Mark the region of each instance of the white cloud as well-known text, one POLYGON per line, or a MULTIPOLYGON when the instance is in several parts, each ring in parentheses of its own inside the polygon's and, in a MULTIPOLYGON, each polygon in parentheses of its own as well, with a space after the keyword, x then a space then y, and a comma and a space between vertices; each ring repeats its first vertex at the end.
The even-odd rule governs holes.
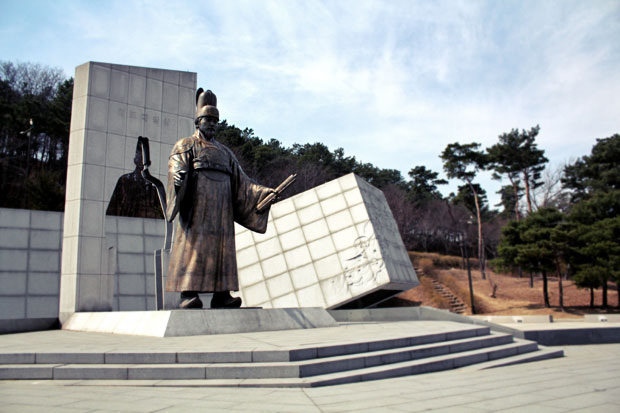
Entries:
POLYGON ((331 148, 344 147, 347 154, 381 167, 398 168, 404 174, 418 163, 441 171, 439 155, 449 142, 481 142, 485 147, 491 145, 502 132, 541 124, 539 144, 555 162, 588 153, 596 138, 608 136, 620 130, 620 73, 617 69, 620 62, 620 5, 617 1, 504 1, 500 2, 352 1, 272 1, 198 2, 62 2, 42 7, 42 14, 63 25, 3 28, 2 33, 15 39, 3 56, 63 65, 68 69, 89 60, 197 71, 200 84, 217 92, 224 117, 241 127, 252 127, 263 139, 278 138, 286 144, 322 140, 331 148), (48 40, 44 48, 20 47, 43 33, 48 40))

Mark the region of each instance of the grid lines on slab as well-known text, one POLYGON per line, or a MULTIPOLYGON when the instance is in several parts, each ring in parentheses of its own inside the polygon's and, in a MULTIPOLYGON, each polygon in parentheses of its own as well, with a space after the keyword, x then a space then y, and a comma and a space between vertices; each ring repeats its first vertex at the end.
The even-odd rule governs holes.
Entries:
MULTIPOLYGON (((359 278, 363 267, 368 265, 368 259, 360 259, 360 248, 370 247, 373 253, 379 252, 372 224, 356 177, 352 174, 317 187, 276 204, 272 207, 268 228, 265 234, 256 234, 242 228, 237 227, 239 279, 242 290, 241 294, 246 304, 266 307, 299 306, 317 305, 328 307, 352 297, 352 293, 363 283, 365 288, 375 275, 359 278)), ((381 258, 374 260, 382 268, 381 258)))
POLYGON ((150 305, 145 297, 153 288, 144 275, 152 271, 152 259, 146 257, 151 241, 144 239, 145 233, 117 235, 117 241, 130 247, 118 255, 118 260, 110 259, 110 251, 106 248, 105 211, 120 176, 136 169, 134 161, 138 136, 149 136, 152 163, 150 173, 165 182, 168 156, 173 145, 179 138, 191 135, 194 129, 193 121, 196 74, 159 69, 127 66, 98 62, 88 62, 76 68, 72 113, 67 182, 67 199, 65 222, 61 289, 67 290, 61 296, 62 313, 89 309, 90 303, 100 309, 114 306, 115 300, 105 289, 113 289, 115 271, 105 267, 116 266, 138 268, 116 285, 123 291, 122 284, 137 295, 134 303, 143 309, 150 305))
POLYGON ((6 319, 17 318, 54 317, 58 316, 58 299, 60 279, 60 268, 63 213, 57 212, 0 208, 0 312, 6 319))
POLYGON ((153 251, 163 247, 163 220, 109 216, 106 216, 106 247, 116 258, 114 263, 115 268, 111 269, 115 274, 114 309, 123 311, 132 310, 151 310, 155 309, 154 296, 154 264, 153 251))

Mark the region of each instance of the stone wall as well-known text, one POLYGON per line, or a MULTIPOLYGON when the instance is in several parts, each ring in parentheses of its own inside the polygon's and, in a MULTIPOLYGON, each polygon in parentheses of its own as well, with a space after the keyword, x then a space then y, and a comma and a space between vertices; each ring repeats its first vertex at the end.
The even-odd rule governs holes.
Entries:
POLYGON ((42 318, 58 316, 60 274, 60 263, 63 214, 57 212, 0 208, 0 319, 27 318, 42 318))
POLYGON ((155 310, 154 255, 154 250, 163 248, 164 238, 164 220, 106 216, 106 243, 108 250, 108 258, 111 263, 111 267, 115 269, 113 311, 155 310))
MULTIPOLYGON (((0 208, 0 319, 31 318, 58 317, 63 213, 57 212, 0 208)), ((153 251, 163 247, 163 220, 106 216, 106 244, 110 266, 115 272, 114 280, 113 311, 151 310, 155 308, 154 288, 153 251)))

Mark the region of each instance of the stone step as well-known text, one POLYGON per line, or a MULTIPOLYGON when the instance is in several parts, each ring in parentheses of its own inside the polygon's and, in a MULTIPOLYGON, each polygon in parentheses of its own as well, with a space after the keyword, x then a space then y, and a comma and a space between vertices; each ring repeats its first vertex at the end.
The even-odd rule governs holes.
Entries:
POLYGON ((289 379, 289 385, 297 387, 329 385, 424 373, 450 369, 501 358, 537 351, 537 343, 517 339, 515 342, 453 353, 436 355, 417 359, 397 362, 381 361, 390 364, 361 365, 357 368, 302 377, 299 376, 300 364, 292 363, 288 365, 263 363, 246 368, 238 365, 231 368, 227 366, 202 364, 178 364, 156 365, 134 364, 97 365, 5 365, 0 368, 0 379, 45 379, 68 380, 230 380, 251 379, 274 383, 275 378, 283 387, 286 382, 280 379, 289 379))
POLYGON ((564 351, 561 349, 553 349, 542 346, 539 345, 537 351, 517 355, 509 357, 476 364, 466 367, 465 370, 479 370, 514 365, 529 362, 539 361, 562 357, 564 356, 564 351))
MULTIPOLYGON (((114 381, 114 386, 141 387, 145 386, 154 387, 242 387, 275 388, 305 388, 329 385, 328 380, 338 379, 340 383, 362 381, 369 378, 356 374, 352 374, 348 377, 342 374, 329 374, 331 375, 316 376, 304 378, 221 379, 196 379, 184 380, 180 379, 164 380, 134 380, 114 381)), ((453 368, 459 368, 465 371, 471 371, 545 360, 556 358, 565 356, 562 349, 549 349, 540 345, 538 350, 518 354, 506 357, 459 367, 459 363, 470 361, 475 357, 474 352, 464 353, 460 356, 469 357, 469 360, 463 358, 459 361, 453 362, 453 368)), ((80 386, 110 386, 110 380, 88 380, 80 382, 80 386)), ((428 372, 441 371, 436 369, 441 364, 441 357, 438 357, 434 365, 427 365, 428 372)), ((384 373, 386 377, 395 377, 402 374, 402 370, 396 370, 391 376, 389 371, 384 373)), ((515 339, 516 344, 525 340, 515 339)), ((419 370, 423 368, 418 365, 415 369, 419 370)), ((490 356, 495 357, 497 353, 490 356)), ((350 373, 360 373, 354 371, 350 373)))
MULTIPOLYGON (((19 364, 7 365, 0 365, 0 378, 33 379, 42 378, 65 379, 163 379, 159 375, 166 375, 168 370, 186 371, 179 373, 171 373, 173 378, 185 379, 198 378, 202 375, 201 369, 206 369, 205 376, 211 378, 235 379, 250 378, 274 378, 303 377, 331 373, 339 371, 356 369, 374 365, 392 363, 504 344, 512 342, 513 338, 510 334, 496 333, 484 336, 478 336, 439 342, 327 357, 291 362, 196 363, 170 363, 148 364, 140 363, 48 364, 22 364, 24 372, 17 372, 19 364), (188 376, 177 377, 177 374, 183 374, 188 376)), ((149 359, 153 360, 152 354, 149 359)))
POLYGON ((320 346, 264 351, 196 352, 185 351, 157 352, 82 352, 70 351, 63 353, 50 352, 28 353, 0 353, 0 364, 114 364, 166 364, 181 363, 186 364, 199 363, 228 363, 275 362, 298 361, 361 353, 456 340, 472 337, 486 336, 490 334, 490 328, 485 325, 442 333, 431 333, 416 335, 407 335, 400 338, 379 340, 364 342, 349 342, 320 346))
MULTIPOLYGON (((276 388, 294 387, 301 388, 317 387, 332 384, 340 384, 352 382, 365 381, 369 376, 359 376, 358 371, 354 371, 349 377, 341 373, 321 376, 316 376, 304 378, 241 379, 205 379, 183 380, 137 380, 114 381, 115 386, 124 386, 181 387, 253 387, 276 388), (338 379, 339 383, 331 383, 327 380, 338 379)), ((472 352, 460 355, 468 358, 453 362, 453 368, 459 368, 464 371, 485 369, 522 363, 546 360, 565 356, 562 349, 551 349, 540 346, 538 350, 514 355, 499 359, 472 364, 459 367, 460 363, 471 361, 477 356, 472 352)), ((80 386, 110 386, 110 380, 89 380, 80 382, 80 386)), ((427 365, 428 373, 441 370, 436 368, 442 366, 441 361, 443 357, 439 356, 432 365, 427 365)), ((402 375, 402 370, 384 372, 385 377, 396 377, 402 375)), ((412 370, 423 370, 419 363, 416 368, 412 366, 412 370)), ((449 361, 444 361, 443 367, 449 366, 449 361)), ((516 343, 524 340, 515 339, 516 343)), ((490 356, 495 357, 497 353, 490 356)), ((377 373, 376 368, 373 373, 377 373)))
MULTIPOLYGON (((306 377, 331 373, 339 371, 352 370, 372 366, 389 364, 445 354, 455 353, 506 344, 513 342, 513 337, 508 334, 492 334, 487 336, 469 338, 444 342, 398 348, 358 354, 303 361, 298 363, 299 371, 299 377, 306 377)), ((234 370, 238 366, 231 366, 234 375, 234 370)))
POLYGON ((370 367, 349 372, 342 372, 313 377, 306 379, 313 387, 374 380, 434 372, 453 369, 504 357, 509 357, 525 353, 537 351, 537 343, 523 340, 515 340, 515 343, 505 344, 497 347, 478 349, 465 352, 443 355, 416 360, 381 366, 370 367))

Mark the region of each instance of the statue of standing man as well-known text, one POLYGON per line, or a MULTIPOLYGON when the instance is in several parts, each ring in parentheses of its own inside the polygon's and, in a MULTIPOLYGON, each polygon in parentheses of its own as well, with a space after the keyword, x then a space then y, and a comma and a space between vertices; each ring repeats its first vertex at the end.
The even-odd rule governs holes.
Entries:
POLYGON ((205 92, 201 87, 196 94, 196 130, 192 136, 180 139, 173 148, 168 163, 167 216, 170 221, 179 216, 170 257, 166 287, 166 291, 181 292, 180 308, 203 308, 198 293, 214 292, 211 304, 211 308, 237 308, 241 306, 241 298, 233 298, 229 292, 239 290, 236 257, 234 221, 251 230, 261 233, 266 232, 269 206, 258 211, 257 205, 269 195, 274 193, 273 189, 254 183, 243 171, 231 150, 214 139, 219 119, 216 96, 209 90, 205 92))

